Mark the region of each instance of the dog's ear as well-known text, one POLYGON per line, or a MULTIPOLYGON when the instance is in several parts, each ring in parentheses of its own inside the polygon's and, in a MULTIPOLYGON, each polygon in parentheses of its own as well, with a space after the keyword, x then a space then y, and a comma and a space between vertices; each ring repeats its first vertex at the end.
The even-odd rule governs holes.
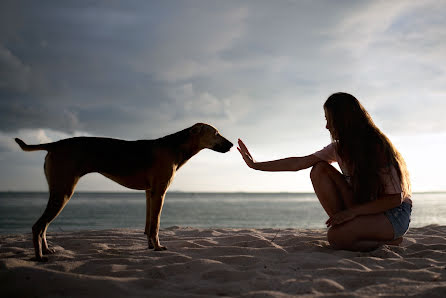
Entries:
POLYGON ((191 133, 191 135, 196 135, 200 133, 203 127, 203 124, 202 123, 198 123, 194 125, 193 125, 190 131, 191 133))

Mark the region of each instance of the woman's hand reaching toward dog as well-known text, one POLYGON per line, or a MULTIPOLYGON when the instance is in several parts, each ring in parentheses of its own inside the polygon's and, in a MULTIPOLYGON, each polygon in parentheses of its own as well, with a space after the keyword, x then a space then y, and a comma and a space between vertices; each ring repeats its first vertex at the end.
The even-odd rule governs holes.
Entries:
POLYGON ((310 155, 302 157, 291 157, 275 160, 260 162, 256 162, 241 139, 238 139, 238 148, 237 148, 246 164, 251 168, 256 170, 265 171, 297 171, 308 168, 320 161, 320 159, 314 155, 310 155))
POLYGON ((247 148, 241 139, 238 139, 238 146, 237 148, 241 155, 243 159, 248 166, 249 167, 254 169, 255 164, 256 162, 253 158, 249 152, 247 148))

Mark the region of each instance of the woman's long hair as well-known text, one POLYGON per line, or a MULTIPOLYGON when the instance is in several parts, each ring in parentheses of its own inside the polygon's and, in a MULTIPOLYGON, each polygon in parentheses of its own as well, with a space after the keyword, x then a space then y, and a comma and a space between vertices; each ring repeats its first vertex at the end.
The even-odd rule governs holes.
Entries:
POLYGON ((354 197, 356 202, 361 203, 374 200, 381 194, 383 194, 382 183, 379 175, 380 171, 386 170, 390 171, 391 166, 394 166, 401 182, 402 196, 407 197, 411 195, 411 189, 408 171, 404 159, 391 142, 379 129, 374 123, 369 114, 356 98, 349 94, 340 92, 330 96, 324 104, 324 108, 327 114, 327 120, 333 131, 331 131, 332 139, 336 144, 337 152, 350 171, 354 197))

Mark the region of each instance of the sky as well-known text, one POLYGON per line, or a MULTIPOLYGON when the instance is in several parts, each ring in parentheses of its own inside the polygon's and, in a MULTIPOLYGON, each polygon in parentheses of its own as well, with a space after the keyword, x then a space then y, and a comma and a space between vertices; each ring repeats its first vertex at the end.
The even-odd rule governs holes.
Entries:
MULTIPOLYGON (((0 191, 47 191, 47 186, 43 172, 44 152, 22 152, 12 138, 19 137, 29 144, 55 141, 74 136, 104 136, 129 140, 158 138, 201 122, 210 123, 235 144, 239 137, 245 142, 255 159, 260 161, 311 154, 330 143, 322 106, 329 95, 341 91, 351 93, 361 101, 379 127, 391 140, 404 157, 408 166, 414 191, 446 191, 444 152, 446 147, 446 1, 222 1, 210 0, 176 1, 105 1, 0 1, 0 191)), ((235 147, 226 154, 203 150, 180 169, 170 187, 170 191, 281 192, 312 192, 309 170, 281 173, 258 172, 247 168, 235 147)), ((91 191, 124 191, 128 190, 97 174, 88 174, 80 180, 76 190, 91 191)))

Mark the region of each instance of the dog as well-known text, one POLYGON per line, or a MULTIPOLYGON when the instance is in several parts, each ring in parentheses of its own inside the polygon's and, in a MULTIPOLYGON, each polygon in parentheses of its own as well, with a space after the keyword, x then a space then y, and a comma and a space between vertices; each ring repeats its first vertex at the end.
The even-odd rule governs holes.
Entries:
POLYGON ((49 188, 49 198, 46 208, 32 228, 36 261, 48 261, 43 255, 52 254, 55 250, 49 248, 46 238, 46 232, 49 225, 58 215, 71 198, 78 180, 85 174, 97 172, 127 188, 146 191, 146 215, 145 232, 147 236, 149 248, 153 248, 157 251, 168 249, 160 244, 159 235, 160 217, 166 191, 173 180, 176 172, 193 156, 203 149, 207 148, 222 153, 228 152, 233 144, 221 135, 213 126, 203 123, 199 123, 176 133, 154 140, 147 140, 127 141, 118 139, 94 137, 77 137, 65 139, 56 142, 37 145, 28 145, 18 138, 14 139, 24 151, 48 150, 45 158, 44 169, 49 188))

